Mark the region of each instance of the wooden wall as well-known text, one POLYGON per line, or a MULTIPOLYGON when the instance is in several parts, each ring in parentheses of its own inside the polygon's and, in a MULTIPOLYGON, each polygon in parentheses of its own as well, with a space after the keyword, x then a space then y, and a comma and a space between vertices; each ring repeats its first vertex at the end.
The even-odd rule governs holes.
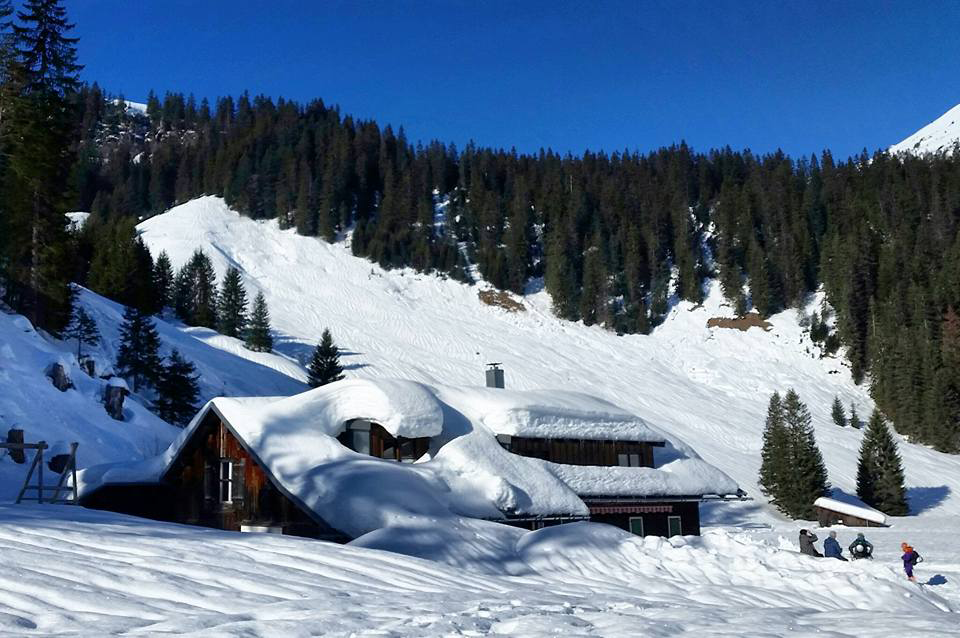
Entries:
POLYGON ((851 527, 886 527, 884 525, 865 519, 827 509, 820 507, 815 507, 817 514, 818 522, 821 527, 828 527, 836 524, 840 524, 851 527))
POLYGON ((509 444, 504 446, 511 452, 523 456, 542 459, 561 464, 599 466, 618 466, 618 454, 638 455, 641 467, 654 467, 653 444, 642 442, 620 441, 605 441, 574 439, 543 439, 520 437, 511 437, 509 444))

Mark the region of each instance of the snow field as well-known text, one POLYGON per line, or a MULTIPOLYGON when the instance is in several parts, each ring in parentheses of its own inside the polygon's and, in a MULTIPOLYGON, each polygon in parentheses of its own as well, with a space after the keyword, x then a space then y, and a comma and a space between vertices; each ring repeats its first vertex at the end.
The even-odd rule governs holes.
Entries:
POLYGON ((492 524, 486 533, 498 537, 505 555, 470 558, 470 551, 456 552, 452 565, 368 549, 273 535, 249 535, 145 521, 113 514, 60 506, 0 506, 0 634, 7 636, 112 635, 266 636, 375 635, 406 637, 463 635, 566 636, 883 636, 960 635, 949 605, 931 590, 908 583, 886 565, 815 560, 758 540, 714 530, 702 538, 640 539, 608 526, 581 523, 529 533, 492 524))
POLYGON ((936 154, 942 152, 952 154, 954 145, 960 140, 960 103, 938 118, 897 144, 890 147, 888 151, 894 154, 903 152, 917 155, 936 154))

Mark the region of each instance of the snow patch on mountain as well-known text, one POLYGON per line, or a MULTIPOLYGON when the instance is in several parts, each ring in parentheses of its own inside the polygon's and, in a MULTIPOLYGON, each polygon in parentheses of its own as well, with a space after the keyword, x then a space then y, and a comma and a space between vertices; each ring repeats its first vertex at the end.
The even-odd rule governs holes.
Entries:
POLYGON ((960 103, 936 119, 899 143, 892 146, 888 149, 891 154, 908 153, 921 156, 931 154, 943 154, 951 155, 960 141, 960 103))

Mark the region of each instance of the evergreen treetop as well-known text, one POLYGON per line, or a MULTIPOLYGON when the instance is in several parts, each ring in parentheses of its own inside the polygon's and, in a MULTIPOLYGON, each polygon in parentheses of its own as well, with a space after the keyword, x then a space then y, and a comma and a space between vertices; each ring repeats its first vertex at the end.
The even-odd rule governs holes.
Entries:
POLYGON ((308 369, 308 384, 313 388, 344 379, 343 370, 339 361, 339 349, 334 343, 329 329, 325 329, 320 343, 315 347, 308 369))
POLYGON ((66 339, 77 339, 77 359, 82 360, 82 345, 94 346, 100 343, 101 336, 97 324, 81 306, 77 305, 75 307, 73 316, 71 322, 67 327, 64 333, 66 339))
POLYGON ((137 308, 130 306, 125 309, 123 322, 120 332, 120 343, 117 354, 116 368, 121 376, 132 378, 134 392, 138 392, 146 385, 157 386, 162 365, 159 353, 160 339, 153 321, 149 315, 137 308))
POLYGON ((198 377, 195 373, 195 366, 181 356, 177 349, 173 349, 166 364, 161 368, 157 384, 157 398, 154 404, 154 409, 158 416, 168 422, 182 427, 188 424, 196 412, 196 405, 199 394, 198 377))
POLYGON ((860 457, 858 464, 858 495, 864 502, 889 515, 902 516, 908 513, 902 463, 896 444, 882 415, 878 410, 874 410, 868 423, 861 446, 860 457))
POLYGON ((838 396, 836 396, 832 405, 831 415, 835 424, 844 428, 847 424, 846 417, 843 406, 838 396))
POLYGON ((265 298, 262 292, 258 292, 255 298, 246 333, 245 346, 251 350, 261 352, 268 352, 272 350, 273 341, 271 333, 270 318, 265 298))
POLYGON ((218 329, 221 334, 233 337, 241 337, 246 327, 247 321, 246 309, 247 305, 246 293, 241 276, 237 268, 231 266, 226 272, 218 298, 217 316, 218 320, 218 329))

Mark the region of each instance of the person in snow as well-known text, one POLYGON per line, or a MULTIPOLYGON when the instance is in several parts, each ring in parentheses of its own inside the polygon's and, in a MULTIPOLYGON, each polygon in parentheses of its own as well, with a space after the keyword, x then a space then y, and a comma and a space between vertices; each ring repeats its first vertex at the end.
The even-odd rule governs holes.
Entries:
POLYGON ((822 557, 822 555, 813 544, 817 540, 817 536, 805 529, 801 529, 799 535, 799 544, 801 553, 815 557, 822 557))
POLYGON ((904 569, 908 579, 912 582, 917 582, 913 572, 915 565, 923 560, 921 556, 908 543, 904 542, 900 545, 903 552, 902 558, 904 569))
POLYGON ((842 556, 842 549, 837 539, 837 534, 835 531, 831 531, 828 538, 824 542, 824 556, 834 558, 842 561, 847 562, 846 558, 842 556))
POLYGON ((872 559, 873 545, 865 539, 864 533, 858 533, 856 539, 851 544, 848 549, 851 555, 855 559, 872 559))

